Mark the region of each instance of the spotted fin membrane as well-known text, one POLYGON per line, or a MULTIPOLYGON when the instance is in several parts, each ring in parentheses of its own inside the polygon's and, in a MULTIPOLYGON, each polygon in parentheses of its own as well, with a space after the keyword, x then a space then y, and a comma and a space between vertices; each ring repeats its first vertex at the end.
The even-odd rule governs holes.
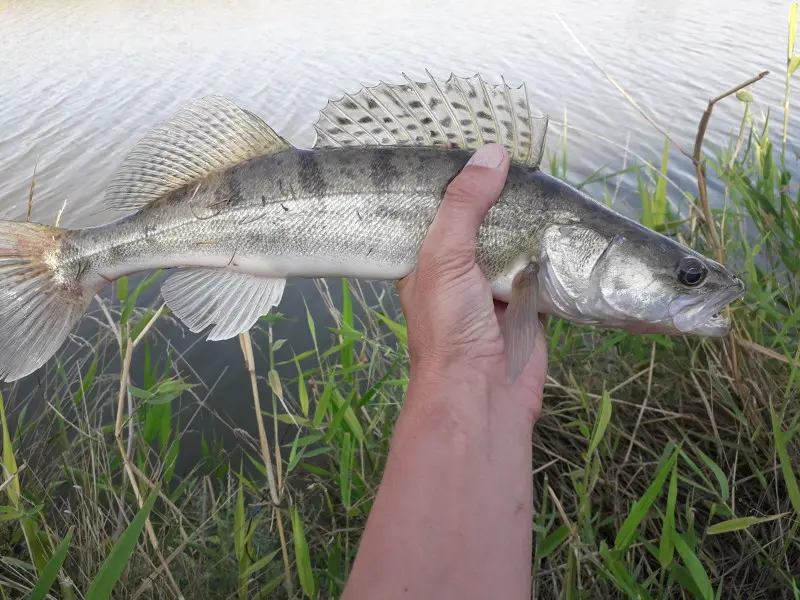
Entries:
POLYGON ((513 88, 504 83, 496 85, 487 84, 478 74, 467 78, 450 75, 446 81, 437 80, 429 73, 428 81, 413 81, 404 75, 405 83, 395 84, 382 83, 372 87, 362 87, 356 94, 344 94, 339 100, 331 100, 320 113, 314 126, 317 136, 315 148, 327 148, 361 145, 431 146, 476 149, 488 143, 502 143, 509 153, 512 164, 536 170, 542 158, 548 121, 547 115, 532 115, 525 85, 513 88))

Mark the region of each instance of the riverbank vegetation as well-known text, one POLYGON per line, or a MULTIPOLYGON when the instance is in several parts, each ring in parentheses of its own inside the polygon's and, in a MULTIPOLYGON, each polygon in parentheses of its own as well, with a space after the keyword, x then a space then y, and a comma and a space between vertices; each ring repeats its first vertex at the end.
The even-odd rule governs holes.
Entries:
MULTIPOLYGON (((118 598, 332 598, 342 593, 382 473, 409 374, 404 322, 390 287, 367 288, 344 280, 334 291, 320 283, 331 326, 309 311, 306 320, 313 344, 297 354, 280 337, 284 319, 272 314, 241 339, 241 377, 251 382, 254 433, 227 425, 237 447, 194 426, 198 413, 225 429, 225 419, 204 400, 213 389, 157 333, 172 318, 159 302, 146 306, 139 298, 159 275, 135 283, 122 280, 92 315, 99 332, 46 366, 29 396, 6 384, 0 409, 3 469, 0 473, 0 598, 107 598, 112 588, 118 598), (198 437, 202 461, 177 473, 187 431, 198 437)), ((746 298, 732 307, 732 334, 724 340, 636 336, 614 331, 603 332, 552 319, 547 327, 550 358, 543 414, 535 429, 532 580, 537 598, 800 598, 800 190, 791 173, 797 173, 797 159, 786 149, 788 120, 773 128, 746 87, 719 100, 740 105, 743 124, 724 147, 705 148, 699 163, 700 189, 677 190, 668 177, 672 143, 653 162, 626 168, 637 178, 642 222, 734 267, 747 284, 746 298), (691 208, 678 216, 666 198, 679 195, 691 208)), ((788 116, 791 75, 800 62, 794 54, 795 6, 792 10, 786 79, 788 116)), ((552 152, 548 168, 568 179, 567 148, 552 152)), ((611 199, 613 175, 605 175, 611 199)))

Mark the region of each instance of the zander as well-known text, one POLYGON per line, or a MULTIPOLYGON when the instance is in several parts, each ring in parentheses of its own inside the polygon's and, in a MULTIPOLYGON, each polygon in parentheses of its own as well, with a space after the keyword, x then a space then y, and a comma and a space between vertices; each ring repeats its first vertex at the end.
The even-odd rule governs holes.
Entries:
POLYGON ((631 331, 722 336, 731 326, 719 311, 744 293, 744 284, 723 266, 597 202, 576 189, 538 169, 544 148, 547 117, 533 116, 524 86, 489 85, 479 76, 462 78, 451 75, 448 79, 376 85, 327 103, 315 125, 317 140, 312 149, 294 148, 258 117, 221 96, 199 99, 150 131, 127 156, 106 189, 105 206, 131 214, 105 225, 76 230, 21 222, 0 221, 0 380, 13 381, 37 370, 56 352, 89 306, 92 297, 112 281, 135 272, 157 268, 177 269, 162 285, 163 300, 193 333, 209 329, 208 340, 223 340, 250 329, 259 317, 280 303, 287 278, 347 277, 383 280, 401 279, 414 269, 420 247, 448 185, 479 147, 490 142, 504 144, 512 160, 504 190, 480 227, 477 238, 477 260, 498 299, 509 303, 505 325, 509 377, 516 378, 531 354, 539 312, 576 322, 631 331))

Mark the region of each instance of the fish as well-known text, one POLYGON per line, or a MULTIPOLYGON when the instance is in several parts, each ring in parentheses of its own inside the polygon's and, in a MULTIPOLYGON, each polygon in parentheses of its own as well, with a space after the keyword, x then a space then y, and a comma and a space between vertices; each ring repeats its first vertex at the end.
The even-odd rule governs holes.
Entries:
POLYGON ((15 381, 38 370, 59 349, 100 291, 119 278, 154 269, 169 270, 160 290, 165 304, 188 329, 213 341, 231 338, 251 329, 259 318, 280 305, 288 279, 334 277, 396 282, 413 272, 421 245, 448 186, 478 148, 491 142, 504 145, 511 161, 504 189, 477 230, 475 259, 497 300, 508 304, 504 325, 508 378, 517 378, 532 354, 539 313, 587 325, 631 332, 720 337, 728 333, 731 323, 720 312, 744 294, 744 283, 725 266, 625 216, 540 168, 549 118, 531 107, 525 85, 490 84, 479 74, 438 79, 427 72, 429 79, 412 80, 404 74, 401 83, 379 83, 328 101, 313 126, 317 139, 310 148, 295 147, 253 112, 222 96, 205 96, 191 102, 144 134, 113 173, 104 193, 104 206, 120 213, 108 223, 84 228, 62 228, 30 222, 0 221, 0 381, 15 381))

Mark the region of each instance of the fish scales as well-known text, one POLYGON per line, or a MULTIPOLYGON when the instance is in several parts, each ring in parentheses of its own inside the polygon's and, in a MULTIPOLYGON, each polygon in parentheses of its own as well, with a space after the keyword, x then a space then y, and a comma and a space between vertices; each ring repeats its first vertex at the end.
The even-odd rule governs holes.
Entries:
MULTIPOLYGON (((235 270, 238 260, 258 256, 279 259, 273 272, 265 263, 263 274, 273 276, 319 277, 336 276, 388 279, 400 278, 413 269, 418 251, 448 184, 470 159, 471 152, 447 149, 402 147, 357 147, 319 150, 290 150, 277 155, 257 158, 227 169, 197 188, 187 187, 123 220, 79 231, 69 240, 76 258, 89 259, 93 268, 109 280, 138 269, 141 264, 157 263, 165 267, 215 265, 224 260, 235 270)), ((478 263, 490 280, 500 276, 520 254, 537 252, 535 240, 548 221, 546 214, 557 197, 550 193, 530 195, 531 180, 544 176, 512 166, 502 195, 480 227, 477 242, 478 263)), ((566 212, 550 210, 550 218, 566 212)), ((75 271, 80 264, 64 265, 75 271)))

